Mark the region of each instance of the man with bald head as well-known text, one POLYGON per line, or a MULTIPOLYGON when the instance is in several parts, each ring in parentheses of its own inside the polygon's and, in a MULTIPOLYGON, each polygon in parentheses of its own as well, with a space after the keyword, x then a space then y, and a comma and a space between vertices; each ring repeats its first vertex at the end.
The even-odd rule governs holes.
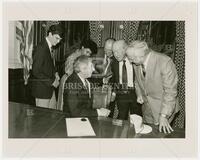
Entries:
POLYGON ((104 50, 105 54, 105 57, 109 57, 109 58, 113 56, 113 54, 112 50, 113 44, 115 41, 115 39, 111 38, 109 38, 105 40, 104 50))
POLYGON ((141 106, 138 105, 136 100, 136 96, 134 83, 135 77, 133 66, 128 60, 126 56, 127 43, 123 40, 118 40, 113 43, 113 47, 112 48, 114 56, 114 59, 112 63, 111 68, 113 75, 111 81, 113 84, 113 90, 112 97, 116 97, 116 99, 117 105, 119 110, 118 119, 127 120, 129 112, 131 113, 129 114, 136 114, 140 115, 142 114, 141 110, 141 106))
POLYGON ((115 41, 116 40, 112 38, 108 38, 105 40, 105 44, 104 47, 98 49, 98 51, 97 56, 96 54, 97 60, 95 62, 96 66, 95 64, 95 68, 99 74, 100 72, 104 78, 104 81, 106 84, 109 78, 106 78, 111 75, 110 65, 112 60, 113 55, 112 48, 113 44, 115 41), (99 62, 99 57, 102 60, 100 61, 99 62))
POLYGON ((170 127, 170 123, 174 117, 175 113, 179 110, 177 98, 177 89, 178 77, 177 73, 176 68, 171 58, 163 54, 154 51, 149 48, 146 42, 142 41, 133 41, 128 47, 126 51, 127 56, 130 62, 134 62, 135 64, 136 85, 137 101, 142 104, 143 103, 142 109, 143 113, 143 118, 144 122, 159 125, 159 130, 165 133, 169 133, 174 130, 170 127))

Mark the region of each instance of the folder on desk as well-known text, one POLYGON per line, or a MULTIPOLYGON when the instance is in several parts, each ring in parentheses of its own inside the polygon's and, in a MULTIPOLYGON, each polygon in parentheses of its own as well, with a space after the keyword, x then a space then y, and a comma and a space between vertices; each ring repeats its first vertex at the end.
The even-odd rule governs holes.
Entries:
POLYGON ((96 136, 94 131, 92 127, 88 118, 66 118, 66 122, 67 134, 69 137, 90 136, 96 136))

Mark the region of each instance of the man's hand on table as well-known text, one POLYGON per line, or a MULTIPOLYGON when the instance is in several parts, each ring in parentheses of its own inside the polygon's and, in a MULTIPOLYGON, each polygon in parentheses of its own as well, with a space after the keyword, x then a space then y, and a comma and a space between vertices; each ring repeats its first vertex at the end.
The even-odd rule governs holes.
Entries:
POLYGON ((169 121, 168 121, 167 117, 161 114, 159 118, 159 131, 162 132, 162 129, 166 135, 166 133, 170 133, 174 131, 170 125, 169 121))
POLYGON ((110 114, 110 110, 109 110, 105 108, 99 108, 101 109, 97 109, 98 116, 102 116, 106 117, 110 114))

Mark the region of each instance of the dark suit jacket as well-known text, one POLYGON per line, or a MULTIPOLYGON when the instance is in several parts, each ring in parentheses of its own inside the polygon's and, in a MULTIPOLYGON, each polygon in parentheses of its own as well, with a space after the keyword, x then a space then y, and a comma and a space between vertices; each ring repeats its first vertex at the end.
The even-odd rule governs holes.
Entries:
POLYGON ((119 63, 114 57, 111 64, 112 77, 110 82, 113 83, 119 84, 119 63))
POLYGON ((78 75, 74 72, 67 80, 65 86, 64 94, 63 99, 64 102, 63 111, 70 114, 71 117, 81 117, 83 116, 88 117, 97 116, 97 112, 95 108, 94 110, 92 107, 92 100, 89 96, 89 94, 87 91, 78 75))
POLYGON ((41 43, 38 45, 33 53, 33 57, 32 76, 32 95, 37 98, 48 99, 49 99, 52 97, 53 91, 54 87, 53 89, 52 83, 54 82, 55 78, 55 74, 56 70, 54 65, 53 60, 51 56, 50 50, 48 46, 46 39, 43 43, 41 43))
POLYGON ((98 53, 97 51, 96 57, 99 57, 104 58, 105 54, 104 49, 105 48, 102 47, 98 48, 98 53))
POLYGON ((117 58, 113 58, 112 61, 111 65, 112 77, 110 81, 110 83, 111 83, 113 87, 113 91, 116 92, 118 92, 119 89, 120 91, 123 89, 119 88, 122 86, 119 87, 119 62, 115 59, 117 58))

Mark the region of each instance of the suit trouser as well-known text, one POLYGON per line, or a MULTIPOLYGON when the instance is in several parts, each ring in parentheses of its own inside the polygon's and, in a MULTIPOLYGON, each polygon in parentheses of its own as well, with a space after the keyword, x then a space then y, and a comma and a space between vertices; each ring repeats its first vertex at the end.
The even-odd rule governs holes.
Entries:
POLYGON ((56 99, 55 92, 54 90, 51 98, 52 99, 45 99, 37 98, 35 99, 36 105, 36 106, 41 107, 47 108, 56 109, 56 99))
POLYGON ((136 114, 142 116, 142 107, 141 105, 137 103, 137 97, 134 89, 131 89, 126 92, 120 91, 117 93, 117 95, 116 99, 119 112, 118 115, 118 119, 126 120, 128 119, 129 111, 130 113, 131 114, 136 114))

